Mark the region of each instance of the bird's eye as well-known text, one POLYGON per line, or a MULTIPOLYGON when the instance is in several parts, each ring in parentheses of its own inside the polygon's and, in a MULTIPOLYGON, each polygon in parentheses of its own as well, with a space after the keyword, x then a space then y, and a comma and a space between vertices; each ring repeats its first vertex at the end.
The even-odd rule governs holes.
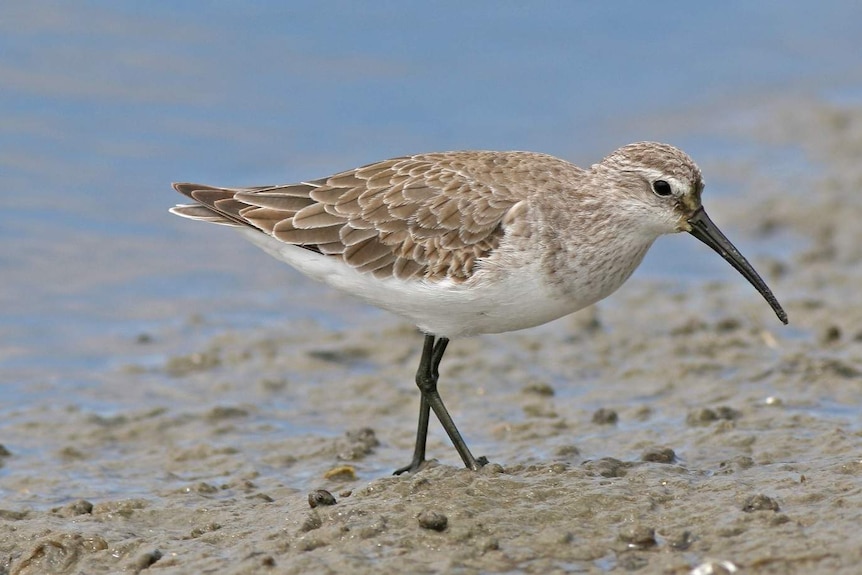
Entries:
POLYGON ((653 184, 653 190, 656 195, 664 197, 672 195, 672 189, 670 185, 667 181, 663 180, 656 180, 653 184))

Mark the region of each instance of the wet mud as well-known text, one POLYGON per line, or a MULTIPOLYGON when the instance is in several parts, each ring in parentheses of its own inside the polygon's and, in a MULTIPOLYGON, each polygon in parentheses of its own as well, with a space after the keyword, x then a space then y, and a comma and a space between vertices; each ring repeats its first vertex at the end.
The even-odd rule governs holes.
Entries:
MULTIPOLYGON (((732 239, 787 245, 774 256, 751 258, 787 309, 792 324, 784 328, 753 289, 730 271, 726 281, 690 284, 635 278, 607 303, 531 331, 454 341, 441 367, 441 393, 474 452, 492 461, 478 473, 465 470, 435 422, 429 440, 430 463, 416 474, 390 476, 410 459, 419 397, 412 383, 422 338, 410 327, 383 313, 365 309, 346 331, 311 322, 220 331, 186 353, 183 335, 195 330, 200 318, 188 318, 180 329, 152 330, 125 344, 158 361, 131 361, 101 375, 99 384, 74 389, 67 395, 20 405, 8 416, 0 443, 0 573, 14 575, 45 573, 491 573, 643 572, 648 573, 856 573, 862 560, 862 258, 862 109, 813 104, 777 111, 759 135, 775 145, 799 145, 814 168, 804 176, 739 169, 742 194, 707 200, 712 216, 732 239), (103 402, 111 409, 82 408, 103 402)), ((701 253, 718 267, 727 265, 705 248, 701 253)))

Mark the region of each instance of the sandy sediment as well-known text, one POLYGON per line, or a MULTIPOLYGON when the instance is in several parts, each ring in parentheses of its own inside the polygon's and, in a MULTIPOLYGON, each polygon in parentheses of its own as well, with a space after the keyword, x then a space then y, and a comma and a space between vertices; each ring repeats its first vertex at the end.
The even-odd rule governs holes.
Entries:
POLYGON ((789 112, 767 136, 776 144, 805 140, 805 157, 817 166, 799 186, 774 174, 749 173, 750 193, 711 202, 713 218, 750 240, 787 243, 777 256, 752 258, 789 312, 792 324, 784 329, 763 301, 741 278, 692 286, 642 280, 630 283, 609 303, 532 331, 454 341, 441 368, 441 391, 473 450, 493 461, 478 474, 465 470, 436 425, 429 441, 429 455, 439 460, 416 474, 394 477, 388 474, 410 458, 418 397, 411 381, 422 339, 396 319, 369 311, 348 330, 337 332, 310 321, 301 325, 224 331, 188 355, 169 354, 182 345, 182 329, 142 334, 137 345, 168 358, 163 362, 125 365, 100 376, 104 384, 75 391, 95 402, 106 397, 121 408, 111 413, 83 410, 74 399, 20 406, 5 424, 0 456, 0 573, 178 573, 613 572, 688 573, 699 567, 762 573, 856 573, 862 558, 862 424, 862 225, 862 109, 820 105, 789 112))

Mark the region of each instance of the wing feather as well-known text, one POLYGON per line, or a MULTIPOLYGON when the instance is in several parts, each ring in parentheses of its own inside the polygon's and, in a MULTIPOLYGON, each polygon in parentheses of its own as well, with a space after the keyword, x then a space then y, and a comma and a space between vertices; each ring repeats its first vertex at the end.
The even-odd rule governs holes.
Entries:
MULTIPOLYGON (((506 215, 525 195, 506 174, 524 163, 526 154, 515 152, 449 152, 391 159, 337 174, 330 177, 296 184, 250 188, 223 188, 187 183, 175 184, 175 189, 198 203, 172 208, 177 215, 213 222, 254 227, 284 242, 308 248, 328 256, 337 257, 358 270, 382 277, 467 280, 473 272, 477 260, 487 257, 500 243, 507 225, 506 215)), ((528 154, 532 159, 544 156, 528 154)))

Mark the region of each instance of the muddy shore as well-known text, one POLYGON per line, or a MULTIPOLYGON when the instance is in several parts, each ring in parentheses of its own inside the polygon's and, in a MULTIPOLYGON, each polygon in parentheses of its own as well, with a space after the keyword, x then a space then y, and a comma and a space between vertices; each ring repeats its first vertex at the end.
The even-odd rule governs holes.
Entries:
MULTIPOLYGON (((731 572, 732 566, 750 573, 857 573, 862 558, 862 289, 862 161, 862 109, 810 103, 803 109, 777 110, 760 136, 777 145, 798 145, 814 168, 803 178, 707 161, 704 170, 739 171, 742 190, 736 197, 704 200, 731 238, 787 244, 778 256, 751 258, 787 309, 792 324, 784 329, 752 288, 739 277, 692 286, 673 281, 633 280, 607 303, 532 331, 454 341, 441 368, 441 391, 473 450, 493 462, 478 473, 466 471, 436 424, 429 439, 429 455, 439 460, 414 475, 389 475, 410 458, 418 397, 411 380, 422 341, 412 328, 381 312, 362 309, 343 331, 310 320, 300 325, 252 327, 218 332, 189 353, 175 353, 206 318, 193 317, 122 344, 158 361, 127 362, 98 377, 102 384, 73 390, 75 396, 122 406, 109 412, 80 408, 74 396, 22 405, 11 414, 0 442, 0 574, 151 572, 155 573, 646 572, 650 573, 731 572)), ((704 249, 717 267, 726 264, 704 249)))

